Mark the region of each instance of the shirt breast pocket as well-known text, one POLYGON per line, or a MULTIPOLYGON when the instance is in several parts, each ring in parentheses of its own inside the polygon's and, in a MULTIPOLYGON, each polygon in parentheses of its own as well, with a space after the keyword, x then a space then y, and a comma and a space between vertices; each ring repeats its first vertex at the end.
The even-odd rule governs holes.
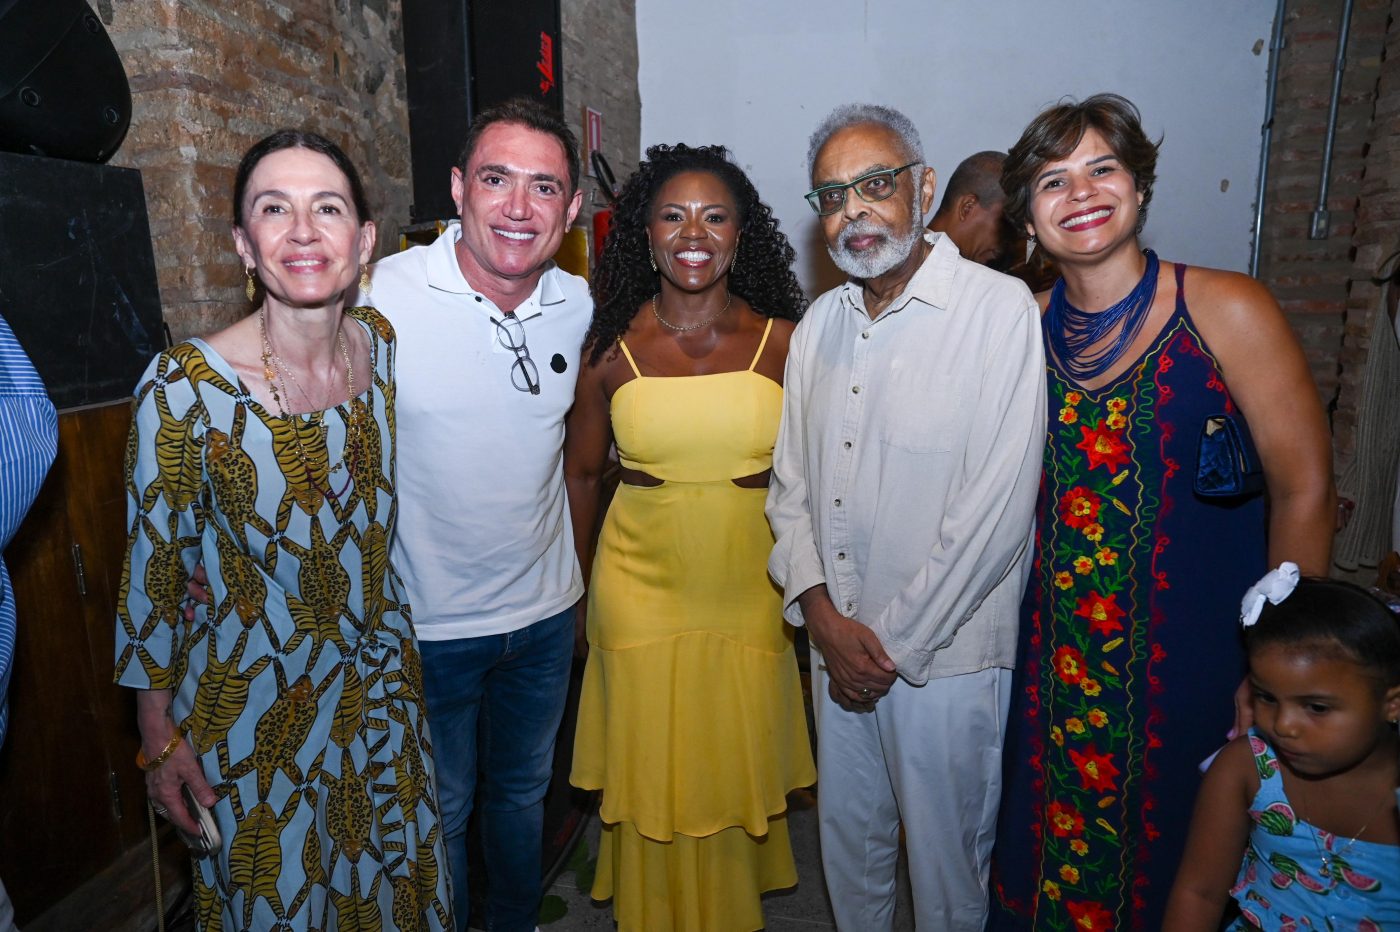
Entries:
POLYGON ((923 454, 950 453, 955 447, 956 433, 958 429, 961 394, 956 384, 941 373, 920 370, 916 367, 903 367, 891 374, 884 396, 887 412, 883 418, 880 436, 882 444, 908 453, 923 454))

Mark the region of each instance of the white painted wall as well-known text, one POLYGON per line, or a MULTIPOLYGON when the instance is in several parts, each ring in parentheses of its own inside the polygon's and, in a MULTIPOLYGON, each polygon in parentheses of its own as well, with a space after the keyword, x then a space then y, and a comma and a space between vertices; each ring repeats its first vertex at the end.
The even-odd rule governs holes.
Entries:
POLYGON ((1115 90, 1138 104, 1150 135, 1166 135, 1145 240, 1166 258, 1244 271, 1248 265, 1270 33, 1276 0, 928 0, 637 0, 642 147, 660 142, 721 143, 729 146, 775 211, 799 254, 798 274, 814 294, 840 279, 822 247, 816 218, 801 196, 808 190, 805 159, 808 136, 823 116, 837 104, 858 101, 888 104, 908 114, 920 128, 929 162, 945 180, 962 157, 982 149, 1008 149, 1034 114, 1061 97, 1115 90))

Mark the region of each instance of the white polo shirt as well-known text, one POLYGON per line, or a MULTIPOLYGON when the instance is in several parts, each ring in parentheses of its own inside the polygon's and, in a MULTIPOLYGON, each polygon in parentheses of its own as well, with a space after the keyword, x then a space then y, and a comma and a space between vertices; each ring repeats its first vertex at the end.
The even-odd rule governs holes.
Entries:
POLYGON ((372 292, 360 300, 379 309, 393 325, 397 336, 396 384, 398 521, 391 549, 392 564, 406 583, 416 632, 423 640, 445 640, 515 631, 575 604, 583 592, 566 501, 562 467, 564 419, 573 402, 582 342, 593 307, 585 281, 550 264, 531 296, 514 310, 525 331, 525 343, 539 373, 541 393, 535 396, 513 387, 511 368, 517 357, 497 337, 501 310, 464 279, 454 251, 461 226, 454 222, 434 243, 385 258, 373 267, 372 292))

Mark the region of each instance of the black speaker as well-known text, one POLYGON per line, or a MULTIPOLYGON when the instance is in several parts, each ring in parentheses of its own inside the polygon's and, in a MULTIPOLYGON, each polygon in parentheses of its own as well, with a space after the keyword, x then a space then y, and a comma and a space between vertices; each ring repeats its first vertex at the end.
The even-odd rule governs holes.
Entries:
POLYGON ((110 39, 94 12, 81 0, 0 0, 0 150, 84 161, 103 162, 116 151, 130 123, 132 104, 127 76, 110 39))
POLYGON ((450 194, 450 170, 456 163, 465 133, 475 113, 516 96, 526 96, 543 102, 562 114, 562 44, 559 0, 403 0, 403 23, 413 185, 412 221, 418 223, 456 217, 450 194))
POLYGON ((166 345, 141 173, 136 170, 0 152, 0 310, 29 355, 56 406, 63 408, 115 400, 129 395, 151 357, 166 345))

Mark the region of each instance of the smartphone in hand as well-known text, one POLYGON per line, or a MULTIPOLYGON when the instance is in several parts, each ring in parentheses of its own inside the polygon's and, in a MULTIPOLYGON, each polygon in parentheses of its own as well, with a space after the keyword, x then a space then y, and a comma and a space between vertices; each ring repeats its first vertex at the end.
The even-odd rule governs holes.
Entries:
POLYGON ((193 835, 177 826, 177 830, 195 857, 205 857, 217 851, 221 844, 221 837, 211 812, 196 799, 188 784, 182 786, 182 796, 189 814, 199 828, 199 834, 193 835))

